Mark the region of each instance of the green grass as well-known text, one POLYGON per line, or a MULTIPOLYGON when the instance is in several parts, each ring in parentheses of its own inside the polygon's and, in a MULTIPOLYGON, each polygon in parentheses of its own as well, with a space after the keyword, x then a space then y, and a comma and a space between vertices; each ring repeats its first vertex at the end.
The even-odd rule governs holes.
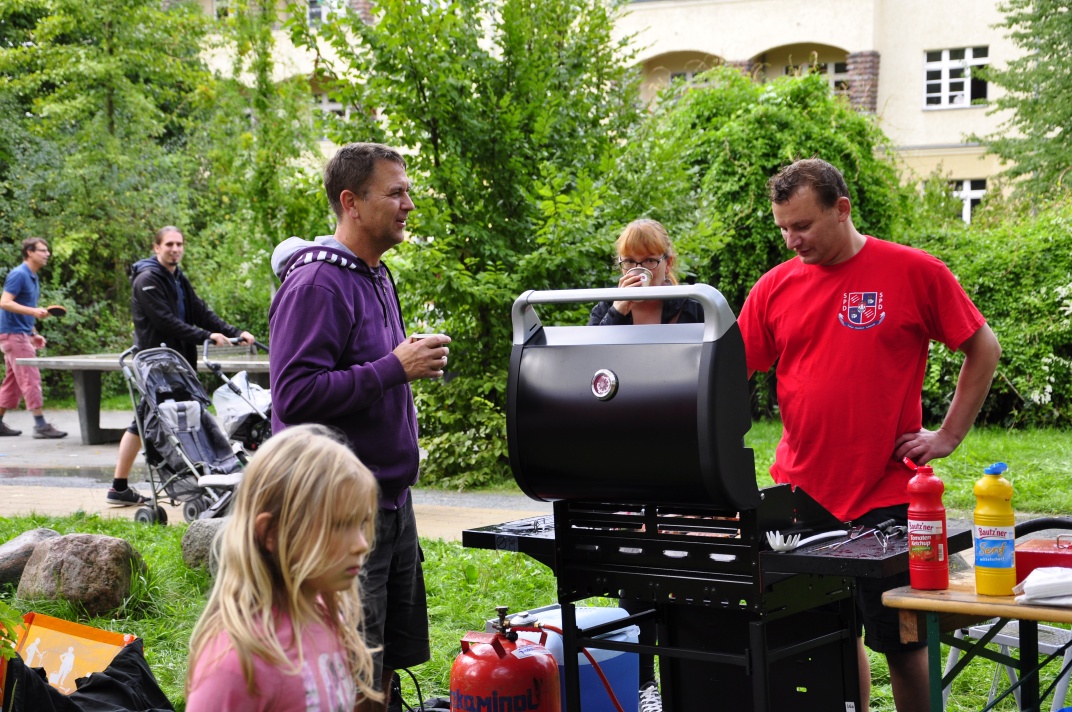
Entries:
POLYGON ((144 640, 147 659, 164 692, 173 701, 181 700, 190 632, 204 605, 205 596, 211 585, 211 579, 207 572, 188 568, 182 559, 181 540, 186 526, 150 527, 119 518, 102 518, 98 516, 73 515, 61 518, 35 516, 0 519, 0 541, 7 541, 21 533, 39 527, 48 527, 62 534, 79 532, 109 535, 127 540, 141 555, 147 566, 147 573, 135 581, 131 595, 120 610, 108 616, 88 617, 64 601, 24 601, 14 598, 14 586, 4 586, 1 594, 5 601, 23 613, 34 611, 108 630, 136 635, 144 640))
MULTIPOLYGON (((207 573, 188 569, 182 561, 180 543, 186 524, 152 527, 117 519, 74 516, 59 518, 31 517, 0 519, 0 540, 5 541, 23 531, 44 525, 62 533, 79 532, 99 533, 125 538, 142 554, 149 571, 138 584, 125 607, 111 616, 86 617, 65 604, 47 601, 24 601, 15 599, 10 585, 0 592, 1 599, 23 612, 32 610, 110 630, 138 635, 145 641, 147 659, 163 690, 180 712, 185 708, 183 690, 189 634, 203 606, 211 582, 207 573)), ((458 543, 424 540, 425 570, 430 605, 432 661, 415 669, 423 699, 448 694, 450 667, 459 649, 459 639, 469 630, 483 630, 483 620, 495 617, 495 605, 508 605, 513 612, 533 608, 556 601, 555 581, 549 570, 524 555, 462 548, 458 543)), ((977 661, 957 679, 949 711, 979 710, 984 706, 993 666, 977 661)), ((887 671, 883 657, 872 654, 872 710, 893 711, 887 671)), ((403 682, 404 697, 412 704, 417 696, 408 677, 403 682)), ((1042 681, 1044 687, 1058 668, 1050 666, 1042 681)), ((1011 701, 995 708, 1002 711, 1015 709, 1011 701)), ((590 601, 589 605, 608 603, 603 599, 590 601)))
MULTIPOLYGON (((212 582, 206 572, 187 569, 180 554, 184 523, 155 528, 117 519, 77 515, 62 518, 32 517, 0 518, 0 543, 32 528, 46 526, 63 533, 79 532, 100 533, 127 539, 140 552, 149 570, 123 608, 112 616, 88 618, 64 603, 16 600, 13 586, 0 587, 0 598, 24 613, 32 610, 138 636, 145 641, 148 661, 163 689, 179 711, 184 710, 183 689, 189 636, 212 582)), ((415 669, 424 698, 448 694, 450 666, 458 651, 460 638, 469 630, 483 630, 483 621, 494 616, 495 605, 506 605, 515 612, 555 602, 557 585, 549 570, 524 555, 462 548, 461 544, 424 540, 425 574, 428 589, 433 653, 431 662, 415 669)), ((1018 433, 995 429, 974 431, 953 456, 933 464, 947 485, 946 506, 969 514, 973 506, 972 485, 987 464, 1000 459, 1008 463, 1016 492, 1013 502, 1018 512, 1068 514, 1068 480, 1072 434, 1053 431, 1018 433)), ((978 660, 956 680, 950 711, 982 709, 994 666, 978 660)), ((779 423, 756 423, 746 440, 756 453, 758 483, 762 488, 771 484, 767 473, 780 432, 779 423)), ((872 654, 872 710, 894 710, 884 658, 872 654)), ((408 702, 417 700, 411 684, 404 679, 404 692, 408 702)), ((1058 668, 1050 665, 1043 677, 1043 690, 1058 668)), ((1011 698, 995 709, 1014 710, 1011 698)))
MULTIPOLYGON (((1007 462, 1009 469, 1005 475, 1014 485, 1013 507, 1019 513, 1031 513, 1041 515, 1066 515, 1072 512, 1072 489, 1067 483, 1072 474, 1072 433, 1055 430, 1010 431, 999 428, 977 428, 972 430, 957 450, 948 457, 930 463, 945 485, 944 504, 946 508, 969 516, 975 505, 973 485, 982 475, 985 467, 997 461, 1007 462)), ((754 450, 758 485, 763 488, 773 484, 769 472, 776 446, 781 434, 781 426, 779 421, 755 422, 744 440, 754 450)))
MULTIPOLYGON (((212 580, 205 571, 189 569, 182 560, 181 539, 187 525, 180 523, 162 527, 141 525, 122 519, 75 515, 61 518, 39 517, 0 518, 0 543, 36 527, 48 527, 63 534, 77 532, 104 534, 129 540, 147 564, 147 575, 136 582, 131 596, 122 608, 109 616, 88 617, 65 602, 17 600, 14 586, 0 587, 0 599, 22 612, 34 611, 108 630, 137 635, 145 641, 147 660, 165 694, 180 712, 185 708, 183 691, 190 633, 205 603, 212 580)), ((458 651, 460 638, 469 630, 483 630, 483 620, 495 617, 495 605, 507 605, 517 612, 555 601, 555 582, 548 569, 525 556, 462 548, 460 544, 437 541, 422 541, 431 617, 432 662, 415 669, 423 697, 448 694, 450 667, 458 651)), ((412 685, 408 679, 403 683, 407 699, 416 700, 412 685)))

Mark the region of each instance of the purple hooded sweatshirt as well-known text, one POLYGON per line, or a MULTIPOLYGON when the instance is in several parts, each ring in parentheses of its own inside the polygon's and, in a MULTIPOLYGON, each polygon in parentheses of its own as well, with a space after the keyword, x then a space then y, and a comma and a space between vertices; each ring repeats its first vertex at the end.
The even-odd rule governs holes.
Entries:
POLYGON ((269 314, 271 358, 270 363, 273 433, 300 423, 320 423, 341 430, 359 459, 373 472, 380 484, 380 508, 394 510, 406 503, 409 487, 417 481, 419 460, 417 420, 411 390, 401 362, 391 351, 406 338, 397 296, 385 265, 372 268, 331 238, 322 236, 313 242, 292 238, 277 246, 271 263, 283 282, 272 303, 269 314))

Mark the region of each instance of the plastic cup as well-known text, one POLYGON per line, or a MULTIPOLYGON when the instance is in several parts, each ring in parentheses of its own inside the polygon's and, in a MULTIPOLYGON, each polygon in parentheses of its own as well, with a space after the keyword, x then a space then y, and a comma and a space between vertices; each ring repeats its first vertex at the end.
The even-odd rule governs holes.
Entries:
POLYGON ((625 272, 626 276, 631 275, 639 275, 641 282, 645 285, 649 284, 654 276, 651 271, 643 267, 635 267, 625 272))

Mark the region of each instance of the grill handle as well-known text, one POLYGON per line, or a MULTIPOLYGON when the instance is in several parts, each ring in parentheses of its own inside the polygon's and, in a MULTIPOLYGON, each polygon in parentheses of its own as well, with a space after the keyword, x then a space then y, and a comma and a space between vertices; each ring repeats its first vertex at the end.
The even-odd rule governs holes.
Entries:
POLYGON ((721 338, 737 320, 723 295, 712 286, 705 284, 662 287, 555 290, 529 290, 521 294, 513 304, 511 312, 514 345, 523 345, 543 326, 532 305, 537 304, 656 300, 663 301, 680 298, 693 299, 702 305, 704 314, 704 342, 712 342, 721 338))

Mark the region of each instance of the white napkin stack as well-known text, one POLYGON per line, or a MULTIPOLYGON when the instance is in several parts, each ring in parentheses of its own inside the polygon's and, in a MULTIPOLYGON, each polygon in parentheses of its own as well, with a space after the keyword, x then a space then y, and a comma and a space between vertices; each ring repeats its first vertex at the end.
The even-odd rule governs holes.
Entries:
POLYGON ((1059 606, 1072 607, 1072 568, 1062 567, 1042 567, 1033 570, 1025 579, 1014 587, 1015 601, 1019 603, 1052 606, 1059 606))

